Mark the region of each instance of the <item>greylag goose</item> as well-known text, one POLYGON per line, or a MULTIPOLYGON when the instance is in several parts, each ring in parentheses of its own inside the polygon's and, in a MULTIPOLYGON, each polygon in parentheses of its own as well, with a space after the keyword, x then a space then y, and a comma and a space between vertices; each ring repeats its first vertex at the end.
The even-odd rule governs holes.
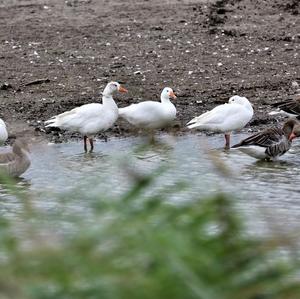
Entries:
POLYGON ((0 171, 8 175, 13 177, 17 177, 24 173, 29 167, 31 163, 30 161, 29 152, 29 148, 27 142, 23 139, 16 139, 12 147, 12 151, 4 153, 0 153, 0 171))
POLYGON ((7 140, 8 136, 6 125, 4 121, 0 118, 0 144, 2 144, 7 140))
POLYGON ((145 101, 137 104, 133 104, 127 107, 123 108, 119 108, 119 116, 123 118, 133 125, 140 128, 149 129, 157 129, 165 127, 169 124, 175 119, 176 115, 176 109, 174 105, 169 98, 176 99, 176 96, 171 88, 165 87, 161 94, 161 102, 149 101, 145 101))
POLYGON ((293 139, 300 136, 300 123, 295 119, 290 119, 285 122, 282 128, 269 128, 255 134, 243 140, 239 143, 233 146, 232 148, 236 148, 245 153, 253 157, 258 159, 262 159, 273 160, 287 152, 291 147, 293 139))
POLYGON ((84 150, 87 151, 87 139, 90 143, 90 150, 92 151, 94 147, 93 142, 93 137, 96 133, 105 131, 111 127, 114 124, 118 117, 118 108, 112 96, 115 91, 124 92, 128 91, 117 82, 109 82, 103 91, 102 104, 96 103, 86 104, 55 116, 45 122, 46 127, 56 127, 74 132, 78 132, 82 134, 84 138, 84 150))
POLYGON ((277 110, 269 112, 269 115, 275 115, 280 114, 285 115, 289 117, 295 117, 299 119, 300 119, 300 94, 298 94, 293 97, 292 98, 285 101, 275 103, 270 106, 278 108, 277 109, 277 110))
POLYGON ((295 117, 300 120, 300 91, 298 83, 294 80, 292 83, 292 89, 294 89, 295 93, 295 95, 288 99, 287 100, 271 104, 272 107, 278 108, 274 111, 269 112, 269 115, 275 115, 280 114, 285 115, 289 117, 295 117))
POLYGON ((209 111, 199 116, 194 118, 190 122, 186 123, 189 129, 196 128, 200 130, 205 130, 213 132, 221 132, 225 133, 225 148, 230 148, 230 137, 231 131, 242 129, 251 119, 253 115, 253 109, 251 104, 246 97, 234 96, 229 99, 229 103, 227 103, 220 105, 209 111))

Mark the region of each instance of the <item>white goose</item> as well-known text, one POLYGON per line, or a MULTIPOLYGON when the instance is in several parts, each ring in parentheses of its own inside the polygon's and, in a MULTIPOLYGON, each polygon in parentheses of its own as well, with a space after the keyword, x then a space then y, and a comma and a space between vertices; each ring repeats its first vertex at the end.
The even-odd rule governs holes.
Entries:
POLYGON ((45 122, 46 127, 57 127, 74 132, 78 132, 82 134, 84 138, 84 150, 87 151, 87 139, 89 140, 92 152, 93 148, 93 137, 96 133, 105 131, 111 127, 114 124, 118 117, 118 108, 112 96, 115 91, 124 92, 128 91, 117 82, 108 83, 103 92, 102 100, 102 104, 96 103, 86 104, 63 113, 55 116, 45 122))
POLYGON ((270 128, 254 134, 251 136, 243 140, 239 143, 233 146, 232 148, 236 148, 245 153, 253 157, 258 159, 262 159, 273 160, 287 152, 291 147, 293 139, 300 136, 300 123, 295 119, 290 119, 285 122, 282 128, 270 128))
POLYGON ((170 100, 170 98, 176 99, 176 96, 171 88, 165 87, 161 94, 161 102, 149 101, 145 101, 137 104, 133 104, 127 107, 123 108, 119 108, 119 116, 125 119, 131 124, 137 127, 145 129, 156 129, 165 127, 169 124, 175 119, 176 115, 176 109, 174 105, 170 100))
POLYGON ((17 139, 14 143, 10 152, 0 153, 0 171, 3 172, 8 175, 13 177, 17 177, 24 173, 29 167, 31 163, 30 160, 29 153, 30 151, 27 142, 23 139, 17 139))
POLYGON ((0 144, 2 144, 7 140, 8 136, 7 130, 5 122, 1 119, 0 120, 0 144))
POLYGON ((234 96, 229 99, 229 103, 224 104, 220 105, 209 111, 193 119, 187 123, 188 128, 192 129, 193 128, 215 132, 221 132, 225 133, 225 148, 230 148, 230 135, 231 131, 241 129, 250 121, 253 115, 253 109, 251 104, 246 97, 234 96))

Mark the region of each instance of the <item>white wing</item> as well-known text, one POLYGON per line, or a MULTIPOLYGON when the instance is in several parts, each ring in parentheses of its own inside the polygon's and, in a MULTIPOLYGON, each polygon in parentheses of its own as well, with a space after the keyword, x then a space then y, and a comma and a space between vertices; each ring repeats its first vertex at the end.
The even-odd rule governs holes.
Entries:
POLYGON ((80 126, 91 118, 99 116, 100 113, 103 108, 103 104, 91 103, 93 104, 88 104, 78 107, 66 112, 60 114, 53 117, 49 120, 44 123, 48 125, 45 127, 59 127, 65 129, 67 129, 71 127, 80 127, 80 126))
POLYGON ((130 123, 136 126, 153 128, 162 126, 165 123, 174 119, 176 115, 176 109, 174 105, 163 104, 159 102, 150 101, 147 101, 136 104, 133 104, 127 107, 123 108, 119 108, 119 115, 130 123))
POLYGON ((233 104, 225 104, 218 106, 211 110, 193 119, 187 124, 189 128, 197 128, 203 130, 208 130, 216 132, 225 132, 234 130, 239 129, 245 126, 249 122, 253 115, 253 113, 241 105, 232 103, 233 104))
POLYGON ((45 122, 46 127, 59 127, 59 128, 77 132, 88 135, 98 133, 96 132, 107 130, 116 120, 118 116, 118 111, 114 111, 110 109, 106 109, 102 104, 96 103, 91 103, 73 109, 53 117, 53 118, 45 122))

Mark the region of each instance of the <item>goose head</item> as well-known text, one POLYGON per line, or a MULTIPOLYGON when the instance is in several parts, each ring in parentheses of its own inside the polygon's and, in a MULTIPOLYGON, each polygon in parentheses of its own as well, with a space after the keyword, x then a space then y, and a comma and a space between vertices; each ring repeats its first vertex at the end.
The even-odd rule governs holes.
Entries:
POLYGON ((229 102, 230 104, 235 103, 237 104, 244 105, 250 104, 249 100, 245 97, 243 97, 235 95, 236 96, 232 96, 229 100, 229 102))
POLYGON ((110 96, 116 91, 118 91, 122 93, 126 93, 128 91, 117 82, 111 82, 107 84, 103 92, 103 95, 106 96, 110 96))
POLYGON ((170 100, 170 98, 175 99, 177 98, 174 92, 171 88, 167 87, 165 87, 162 92, 161 95, 161 100, 170 100))
POLYGON ((299 92, 300 92, 299 85, 296 81, 292 81, 291 86, 294 91, 299 92))
POLYGON ((245 97, 243 97, 235 95, 236 96, 232 96, 229 100, 229 104, 238 104, 243 106, 247 108, 248 110, 253 111, 253 108, 251 104, 247 98, 245 97))
POLYGON ((300 137, 300 125, 296 125, 293 130, 289 138, 290 142, 291 141, 295 138, 300 137))
POLYGON ((290 119, 286 121, 283 126, 283 130, 285 134, 289 140, 290 141, 291 141, 296 138, 300 136, 300 123, 295 119, 290 119))

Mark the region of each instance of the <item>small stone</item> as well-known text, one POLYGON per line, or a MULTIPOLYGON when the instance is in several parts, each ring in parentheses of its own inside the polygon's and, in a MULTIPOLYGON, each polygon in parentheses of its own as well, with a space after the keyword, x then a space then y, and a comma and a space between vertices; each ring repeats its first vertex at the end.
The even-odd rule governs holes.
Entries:
POLYGON ((1 84, 0 86, 0 90, 5 90, 12 89, 13 88, 11 84, 4 82, 6 83, 1 84))

